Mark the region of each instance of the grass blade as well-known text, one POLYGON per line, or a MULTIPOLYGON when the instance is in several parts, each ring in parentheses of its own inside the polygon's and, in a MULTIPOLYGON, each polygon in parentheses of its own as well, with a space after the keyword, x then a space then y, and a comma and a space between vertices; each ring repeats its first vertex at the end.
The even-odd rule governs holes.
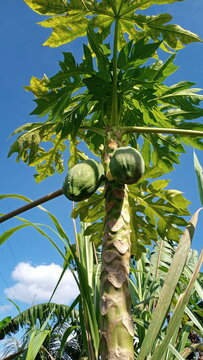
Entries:
POLYGON ((200 197, 201 204, 203 207, 203 169, 199 162, 198 158, 195 152, 194 153, 194 166, 196 174, 198 184, 198 188, 200 197))
MULTIPOLYGON (((68 267, 68 263, 66 263, 63 267, 61 274, 53 291, 51 296, 49 300, 49 304, 50 303, 60 283, 68 267)), ((75 274, 74 270, 71 269, 71 272, 79 288, 79 285, 77 277, 75 274)))
POLYGON ((78 326, 71 326, 67 328, 63 335, 60 343, 59 356, 60 360, 62 357, 62 355, 66 344, 69 336, 70 336, 72 332, 78 328, 78 326))
MULTIPOLYGON (((54 224, 58 232, 61 236, 62 238, 67 240, 67 236, 64 230, 55 216, 51 213, 45 208, 40 205, 37 206, 37 208, 47 213, 54 224)), ((17 199, 30 203, 33 201, 27 197, 17 194, 3 194, 5 195, 0 195, 0 200, 7 198, 17 199)))
POLYGON ((29 226, 29 224, 23 224, 25 225, 20 225, 16 227, 10 229, 6 231, 1 235, 0 236, 0 245, 1 245, 11 236, 17 231, 27 226, 29 226))
POLYGON ((166 278, 163 287, 162 287, 157 305, 153 313, 152 318, 145 337, 142 344, 137 360, 141 360, 145 359, 150 352, 157 337, 167 314, 174 292, 177 284, 186 262, 191 243, 193 237, 197 222, 200 208, 193 216, 185 230, 183 235, 181 238, 175 254, 172 261, 166 278))
POLYGON ((170 344, 168 345, 170 346, 168 346, 171 351, 173 354, 174 356, 175 354, 176 359, 181 360, 185 360, 185 358, 183 358, 181 354, 170 344))
POLYGON ((181 322, 184 312, 186 306, 188 302, 195 282, 199 273, 201 266, 203 262, 203 250, 200 255, 200 257, 198 261, 193 275, 189 282, 187 287, 184 293, 180 295, 179 299, 174 310, 173 315, 168 325, 166 335, 162 343, 158 346, 154 352, 153 357, 152 355, 151 360, 154 360, 161 359, 162 355, 165 351, 168 346, 173 335, 177 330, 180 326, 181 322))
POLYGON ((203 328, 202 326, 196 317, 191 310, 187 307, 185 308, 185 312, 192 321, 200 331, 203 335, 203 328))
POLYGON ((45 330, 41 331, 37 330, 34 330, 31 336, 30 342, 28 348, 26 359, 27 360, 35 360, 36 357, 44 341, 50 332, 49 330, 45 330))

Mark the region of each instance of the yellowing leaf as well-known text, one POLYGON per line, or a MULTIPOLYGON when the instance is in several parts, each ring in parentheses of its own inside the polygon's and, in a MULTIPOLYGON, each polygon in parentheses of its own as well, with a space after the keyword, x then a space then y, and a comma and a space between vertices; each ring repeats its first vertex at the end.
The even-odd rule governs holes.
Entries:
POLYGON ((142 9, 140 10, 146 9, 153 5, 157 5, 173 3, 177 1, 184 1, 182 0, 133 0, 135 1, 131 1, 130 5, 129 2, 130 1, 125 1, 125 6, 123 6, 121 13, 121 14, 126 13, 127 8, 128 10, 128 12, 133 11, 140 9, 142 9))
POLYGON ((54 27, 54 29, 51 35, 48 39, 43 45, 46 45, 52 47, 57 47, 70 42, 74 40, 75 38, 85 36, 86 34, 86 30, 87 26, 85 23, 79 24, 81 23, 76 23, 71 25, 71 29, 65 26, 60 26, 54 27))
POLYGON ((171 24, 167 25, 164 25, 148 24, 148 32, 152 39, 156 40, 161 34, 165 43, 171 48, 177 50, 183 48, 183 45, 189 44, 196 41, 201 41, 201 40, 198 35, 185 29, 178 25, 171 24))
POLYGON ((67 14, 58 16, 51 17, 43 21, 38 23, 40 25, 44 27, 50 28, 60 26, 65 26, 70 27, 77 24, 77 23, 82 21, 86 23, 84 24, 87 24, 87 19, 83 17, 87 14, 83 11, 71 11, 67 14))
POLYGON ((47 85, 49 80, 45 76, 41 79, 39 79, 33 76, 30 81, 30 85, 28 86, 24 86, 24 88, 26 91, 30 91, 33 92, 34 95, 39 98, 40 97, 44 95, 48 92, 48 87, 47 85))
POLYGON ((29 7, 36 12, 43 15, 53 15, 66 13, 68 10, 67 2, 64 0, 24 0, 29 7))

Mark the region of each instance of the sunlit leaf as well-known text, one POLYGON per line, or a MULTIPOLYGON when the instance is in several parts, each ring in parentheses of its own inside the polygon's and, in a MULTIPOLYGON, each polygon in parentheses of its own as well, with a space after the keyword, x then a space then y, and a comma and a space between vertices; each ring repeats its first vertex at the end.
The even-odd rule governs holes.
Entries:
POLYGON ((62 25, 54 27, 53 31, 49 38, 45 41, 43 45, 53 47, 57 47, 70 42, 74 40, 75 38, 85 36, 86 34, 87 22, 81 21, 82 22, 71 23, 71 25, 67 26, 62 25))
POLYGON ((49 87, 47 85, 49 81, 49 79, 45 76, 41 79, 39 79, 33 76, 30 81, 30 85, 28 86, 24 86, 24 88, 26 91, 30 91, 33 92, 34 95, 39 98, 40 97, 46 94, 47 94, 49 87))
POLYGON ((16 232, 21 229, 25 227, 29 226, 29 224, 22 224, 24 225, 20 225, 12 228, 6 231, 1 235, 0 236, 0 245, 1 245, 16 232))
MULTIPOLYGON (((180 49, 185 45, 197 41, 201 41, 199 36, 189 31, 184 29, 180 26, 171 24, 165 26, 165 23, 169 22, 172 18, 170 14, 161 14, 155 16, 135 15, 135 22, 143 29, 145 36, 149 36, 156 42, 159 38, 163 39, 165 45, 172 49, 176 49, 176 50, 180 49)), ((164 50, 167 50, 165 46, 164 50)))
POLYGON ((42 331, 38 330, 34 330, 32 333, 32 334, 28 348, 27 354, 26 356, 26 360, 35 360, 38 353, 43 343, 50 332, 49 330, 44 330, 42 331))
MULTIPOLYGON (((130 2, 126 1, 125 2, 125 11, 128 5, 129 12, 130 11, 139 9, 143 9, 141 10, 148 8, 153 5, 157 5, 173 3, 177 1, 184 1, 182 0, 131 0, 130 2)), ((122 15, 122 12, 121 13, 122 15)))
POLYGON ((39 13, 39 14, 48 15, 62 14, 66 12, 67 12, 68 8, 67 6, 67 2, 64 0, 24 0, 29 7, 33 10, 39 13))

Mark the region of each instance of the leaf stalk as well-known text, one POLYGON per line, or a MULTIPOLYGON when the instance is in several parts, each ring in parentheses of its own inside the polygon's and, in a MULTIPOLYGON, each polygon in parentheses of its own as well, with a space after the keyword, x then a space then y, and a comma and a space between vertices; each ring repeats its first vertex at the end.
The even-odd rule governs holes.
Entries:
POLYGON ((115 126, 117 124, 118 120, 118 103, 117 84, 117 61, 118 43, 118 36, 119 20, 120 19, 116 18, 115 23, 114 38, 113 57, 113 89, 112 100, 112 104, 111 121, 113 126, 115 126))
MULTIPOLYGON (((123 135, 129 133, 152 133, 150 134, 157 133, 161 133, 178 135, 187 136, 196 136, 203 137, 203 131, 189 130, 185 129, 173 128, 164 128, 148 127, 128 126, 124 127, 120 127, 119 130, 122 134, 123 135)), ((117 130, 119 129, 115 129, 113 130, 117 130)))

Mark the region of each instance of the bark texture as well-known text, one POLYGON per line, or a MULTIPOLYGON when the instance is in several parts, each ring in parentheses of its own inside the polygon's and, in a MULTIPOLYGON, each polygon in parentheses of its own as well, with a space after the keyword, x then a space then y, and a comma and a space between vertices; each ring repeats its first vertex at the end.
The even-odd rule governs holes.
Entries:
POLYGON ((133 324, 131 317, 131 303, 128 284, 129 280, 130 242, 130 221, 128 197, 128 190, 126 185, 120 185, 113 181, 109 181, 106 186, 106 191, 105 195, 106 199, 106 215, 104 237, 103 242, 102 261, 101 284, 101 299, 100 303, 101 315, 101 341, 100 352, 102 360, 134 360, 133 337, 134 333, 133 324))

